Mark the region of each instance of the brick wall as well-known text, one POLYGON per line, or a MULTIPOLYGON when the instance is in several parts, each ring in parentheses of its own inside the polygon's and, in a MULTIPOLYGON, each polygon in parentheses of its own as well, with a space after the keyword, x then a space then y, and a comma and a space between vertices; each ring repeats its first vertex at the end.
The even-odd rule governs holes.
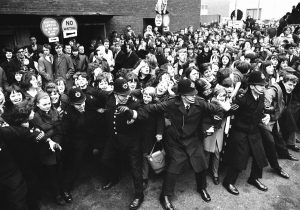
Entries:
MULTIPOLYGON (((111 32, 113 30, 121 31, 126 25, 131 24, 136 33, 141 33, 143 30, 143 18, 154 18, 156 13, 154 9, 157 1, 155 0, 71 0, 1 0, 0 14, 33 14, 45 16, 54 15, 112 15, 113 17, 106 22, 107 32, 111 32)), ((196 28, 199 24, 199 20, 200 0, 169 0, 168 5, 168 10, 170 13, 170 31, 176 31, 189 25, 194 25, 196 28)))

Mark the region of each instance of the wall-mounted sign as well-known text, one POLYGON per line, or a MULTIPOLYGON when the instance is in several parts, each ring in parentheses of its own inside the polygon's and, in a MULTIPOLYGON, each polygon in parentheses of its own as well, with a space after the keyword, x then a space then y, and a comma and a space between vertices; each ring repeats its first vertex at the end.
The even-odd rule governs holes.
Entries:
POLYGON ((59 24, 57 20, 53 18, 45 17, 47 18, 43 18, 41 22, 40 27, 44 35, 49 38, 54 37, 55 37, 59 34, 60 30, 60 28, 59 24))
POLYGON ((71 17, 67 17, 62 20, 62 25, 63 37, 65 38, 76 37, 77 35, 78 25, 76 20, 74 19, 76 18, 71 17))
POLYGON ((155 25, 158 27, 160 27, 162 24, 163 19, 161 14, 156 14, 155 21, 155 25))

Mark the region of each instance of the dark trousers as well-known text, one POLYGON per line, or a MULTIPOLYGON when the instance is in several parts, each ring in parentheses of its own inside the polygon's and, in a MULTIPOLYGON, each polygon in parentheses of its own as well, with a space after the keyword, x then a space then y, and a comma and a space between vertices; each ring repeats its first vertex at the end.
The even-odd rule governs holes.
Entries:
POLYGON ((278 129, 277 124, 275 124, 272 130, 272 134, 274 139, 275 145, 276 150, 278 157, 287 158, 285 157, 289 156, 289 152, 286 146, 286 142, 284 140, 283 136, 279 133, 278 129))
POLYGON ((45 180, 50 189, 52 194, 55 196, 59 194, 63 191, 62 186, 62 177, 63 179, 62 172, 62 164, 60 163, 58 163, 54 165, 43 165, 42 167, 44 174, 43 172, 43 177, 44 177, 48 180, 45 180))
MULTIPOLYGON (((224 183, 229 184, 230 184, 234 185, 237 179, 240 172, 240 171, 235 168, 231 166, 230 166, 227 171, 227 173, 224 179, 224 183)), ((262 168, 259 168, 254 158, 253 158, 251 170, 250 177, 250 179, 257 179, 262 177, 262 168)))
POLYGON ((117 181, 119 178, 118 162, 121 160, 116 157, 120 157, 121 153, 126 155, 129 161, 130 169, 133 180, 135 191, 135 197, 139 197, 143 195, 143 191, 142 170, 142 152, 140 146, 137 141, 133 141, 130 145, 124 146, 119 144, 118 140, 114 139, 115 140, 108 141, 105 147, 104 152, 102 158, 102 162, 104 169, 106 181, 117 181))
POLYGON ((66 144, 64 148, 62 156, 63 158, 62 162, 63 166, 63 169, 62 188, 67 191, 71 191, 74 187, 84 163, 85 155, 89 148, 89 144, 85 141, 74 141, 74 142, 66 144))
POLYGON ((275 141, 273 137, 272 132, 267 130, 263 128, 260 128, 261 135, 262 137, 262 141, 267 158, 270 165, 273 169, 278 169, 280 168, 277 157, 276 149, 275 145, 275 141))
POLYGON ((17 170, 5 178, 1 178, 0 183, 0 188, 3 189, 4 196, 3 203, 5 200, 5 206, 0 205, 0 207, 4 209, 19 210, 26 210, 28 209, 26 201, 27 187, 20 171, 18 170, 17 170))
MULTIPOLYGON (((174 193, 174 191, 176 183, 177 177, 180 175, 174 173, 166 172, 166 173, 163 184, 161 196, 172 196, 174 193)), ((205 169, 204 171, 197 173, 195 173, 195 177, 197 186, 197 190, 204 189, 207 187, 206 177, 207 173, 207 172, 205 169)))
POLYGON ((40 208, 40 206, 39 202, 41 193, 40 190, 38 177, 36 168, 29 168, 21 170, 27 186, 27 201, 28 209, 33 210, 39 210, 40 208))

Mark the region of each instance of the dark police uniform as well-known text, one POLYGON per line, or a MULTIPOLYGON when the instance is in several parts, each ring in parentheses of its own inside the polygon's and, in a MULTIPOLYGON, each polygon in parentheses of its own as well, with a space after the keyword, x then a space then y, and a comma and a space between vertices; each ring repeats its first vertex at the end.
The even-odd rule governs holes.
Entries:
POLYGON ((94 140, 94 135, 95 125, 97 125, 97 118, 94 116, 97 115, 96 109, 92 103, 94 98, 90 95, 85 95, 80 88, 72 88, 69 92, 69 102, 70 104, 67 108, 62 119, 63 129, 65 139, 63 147, 64 157, 64 168, 65 172, 64 185, 65 190, 69 191, 73 188, 79 172, 83 164, 87 151, 91 151, 92 140, 94 140), (82 103, 85 102, 85 108, 83 112, 79 112, 73 105, 82 103))
MULTIPOLYGON (((246 169, 249 157, 252 155, 253 159, 250 177, 247 182, 255 186, 261 190, 265 191, 268 189, 257 180, 262 177, 262 168, 268 165, 259 128, 259 125, 264 117, 264 94, 258 95, 258 99, 255 99, 251 90, 249 87, 245 95, 240 95, 232 102, 240 107, 236 111, 231 130, 230 129, 227 151, 225 151, 225 161, 229 167, 223 183, 226 189, 231 193, 237 195, 239 193, 233 185, 234 185, 240 171, 246 169)), ((265 85, 265 78, 261 72, 258 71, 250 73, 248 80, 248 85, 254 85, 254 89, 258 85, 265 85)))
MULTIPOLYGON (((244 170, 246 169, 248 160, 251 154, 253 157, 253 167, 256 166, 258 167, 260 172, 256 176, 261 178, 262 168, 268 165, 267 163, 265 154, 259 129, 259 124, 264 116, 263 112, 264 110, 264 97, 262 94, 256 101, 254 98, 250 90, 248 90, 245 95, 238 96, 234 102, 236 104, 240 106, 235 114, 235 119, 233 120, 232 127, 230 131, 228 145, 228 149, 226 157, 226 161, 230 167, 238 171, 244 170)), ((252 169, 252 173, 254 172, 252 169)))
POLYGON ((0 208, 4 209, 21 210, 26 210, 27 208, 26 199, 27 187, 24 179, 18 167, 8 149, 4 141, 4 137, 1 131, 1 127, 4 127, 3 123, 0 122, 0 165, 1 165, 0 170, 0 187, 1 203, 0 208))
MULTIPOLYGON (((120 156, 121 153, 125 153, 128 155, 131 173, 132 175, 134 184, 136 197, 143 196, 142 175, 142 154, 140 136, 140 128, 138 120, 131 124, 127 123, 131 120, 131 116, 127 112, 121 113, 117 110, 118 106, 116 102, 115 94, 110 94, 107 99, 106 108, 107 111, 105 112, 106 118, 108 136, 109 138, 106 145, 102 159, 102 161, 106 168, 106 179, 112 181, 116 182, 118 178, 118 174, 117 167, 116 158, 120 156)), ((130 97, 125 105, 130 109, 137 110, 140 105, 137 99, 130 97)))

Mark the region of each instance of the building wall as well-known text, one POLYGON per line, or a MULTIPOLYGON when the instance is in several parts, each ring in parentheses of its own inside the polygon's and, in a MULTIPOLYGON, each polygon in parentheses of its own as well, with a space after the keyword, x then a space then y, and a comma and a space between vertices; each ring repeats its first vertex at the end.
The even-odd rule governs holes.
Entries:
MULTIPOLYGON (((126 26, 130 24, 137 35, 143 32, 146 22, 143 18, 147 18, 147 24, 153 22, 156 14, 155 7, 157 0, 68 0, 1 0, 0 13, 0 32, 5 30, 5 33, 0 34, 0 38, 10 39, 10 45, 15 44, 28 44, 29 41, 28 36, 33 33, 38 34, 39 38, 43 43, 49 40, 41 34, 40 27, 40 22, 43 17, 56 17, 60 22, 63 17, 72 16, 76 18, 80 27, 86 29, 84 39, 89 39, 94 34, 88 34, 92 32, 99 37, 102 33, 96 33, 98 28, 103 31, 101 24, 105 25, 104 33, 107 37, 114 29, 120 33, 124 30, 126 26), (18 20, 17 22, 12 20, 18 20)), ((167 9, 170 16, 170 31, 177 31, 182 28, 192 25, 198 28, 200 17, 200 0, 190 0, 186 1, 180 0, 169 0, 167 9)), ((0 45, 8 43, 0 40, 0 45)), ((103 39, 102 34, 100 39, 103 39)))
MULTIPOLYGON (((120 31, 122 27, 126 26, 128 23, 132 25, 134 30, 138 32, 142 32, 143 28, 142 29, 143 18, 155 18, 155 7, 157 0, 71 0, 30 0, 30 4, 27 0, 1 0, 0 14, 25 14, 51 16, 62 15, 109 15, 114 17, 106 23, 113 25, 108 26, 110 29, 120 31)), ((200 0, 190 0, 186 1, 180 0, 170 0, 168 3, 168 10, 170 13, 170 30, 177 30, 188 25, 198 26, 199 22, 200 0)))
MULTIPOLYGON (((155 18, 156 13, 155 8, 156 0, 124 0, 123 10, 126 10, 129 15, 114 16, 107 25, 110 25, 110 31, 115 30, 121 32, 126 26, 126 25, 130 24, 135 32, 140 33, 144 30, 143 22, 143 18, 155 18)), ((177 0, 169 0, 168 3, 167 10, 169 11, 170 19, 170 31, 177 31, 181 28, 187 27, 188 25, 192 25, 198 28, 200 16, 199 14, 200 8, 200 0, 191 0, 187 1, 177 0)), ((120 5, 116 6, 119 7, 120 5)))

